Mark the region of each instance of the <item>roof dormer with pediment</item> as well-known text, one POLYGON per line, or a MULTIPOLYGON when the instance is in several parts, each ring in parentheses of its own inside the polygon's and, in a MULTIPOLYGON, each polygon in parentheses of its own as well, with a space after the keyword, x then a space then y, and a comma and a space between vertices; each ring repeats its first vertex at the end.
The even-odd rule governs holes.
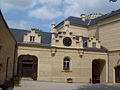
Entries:
POLYGON ((30 29, 32 30, 26 32, 24 35, 24 41, 22 42, 28 42, 41 43, 41 36, 38 32, 38 31, 34 29, 30 29))

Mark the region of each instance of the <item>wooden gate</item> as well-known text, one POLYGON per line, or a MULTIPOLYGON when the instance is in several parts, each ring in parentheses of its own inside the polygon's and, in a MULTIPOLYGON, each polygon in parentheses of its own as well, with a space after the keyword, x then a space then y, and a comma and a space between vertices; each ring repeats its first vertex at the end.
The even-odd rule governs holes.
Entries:
POLYGON ((37 74, 37 64, 38 62, 37 57, 29 55, 21 55, 18 60, 18 75, 20 75, 22 77, 31 77, 33 73, 34 74, 37 74))

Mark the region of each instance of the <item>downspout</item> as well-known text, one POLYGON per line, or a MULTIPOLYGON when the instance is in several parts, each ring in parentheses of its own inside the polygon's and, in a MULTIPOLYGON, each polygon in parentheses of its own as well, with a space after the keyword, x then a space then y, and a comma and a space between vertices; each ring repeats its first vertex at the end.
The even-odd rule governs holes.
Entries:
POLYGON ((109 82, 109 51, 107 51, 108 63, 108 84, 109 82))

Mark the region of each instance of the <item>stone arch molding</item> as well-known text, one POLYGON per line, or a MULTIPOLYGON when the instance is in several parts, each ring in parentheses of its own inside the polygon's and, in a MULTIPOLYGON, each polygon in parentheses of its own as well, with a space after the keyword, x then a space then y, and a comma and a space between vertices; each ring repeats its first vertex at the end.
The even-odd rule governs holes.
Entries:
POLYGON ((21 76, 22 77, 30 77, 33 75, 31 74, 36 74, 37 75, 38 74, 37 69, 38 71, 38 57, 37 56, 26 54, 28 55, 21 55, 18 57, 18 61, 17 74, 21 76))

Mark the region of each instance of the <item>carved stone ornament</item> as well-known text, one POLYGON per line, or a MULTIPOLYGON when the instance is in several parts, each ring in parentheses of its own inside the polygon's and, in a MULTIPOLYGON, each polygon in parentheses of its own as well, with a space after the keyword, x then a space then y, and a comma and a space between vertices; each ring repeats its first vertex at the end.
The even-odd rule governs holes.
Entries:
POLYGON ((82 50, 78 50, 79 56, 82 57, 84 53, 84 51, 82 50))
POLYGON ((51 55, 54 56, 55 56, 56 52, 56 48, 54 47, 55 48, 51 48, 51 55))

